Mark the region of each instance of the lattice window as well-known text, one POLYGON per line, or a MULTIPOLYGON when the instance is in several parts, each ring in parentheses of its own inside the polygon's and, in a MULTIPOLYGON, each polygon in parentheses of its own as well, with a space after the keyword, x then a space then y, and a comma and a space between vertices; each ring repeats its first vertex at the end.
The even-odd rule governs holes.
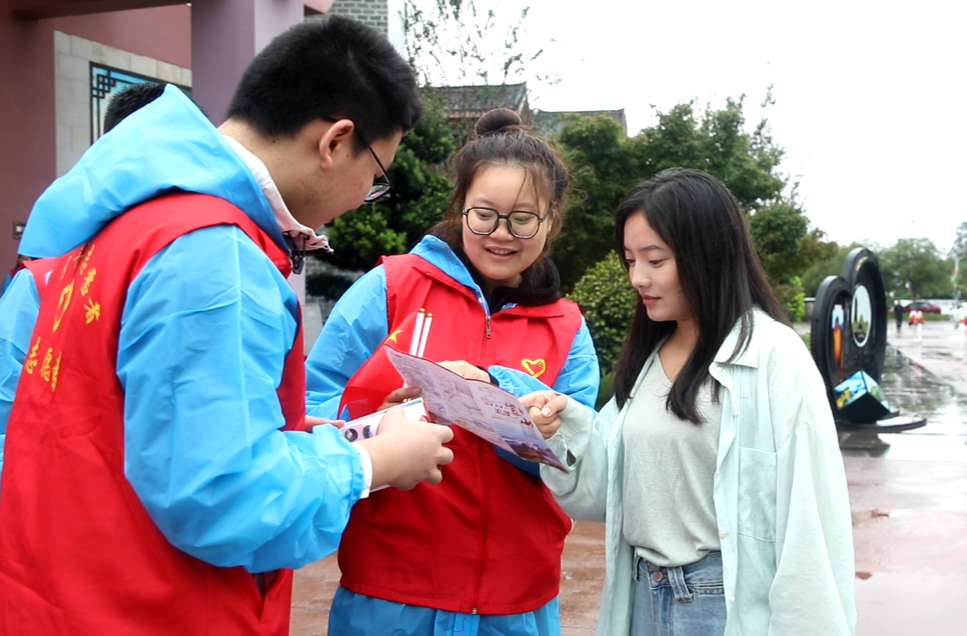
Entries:
MULTIPOLYGON (((123 90, 133 84, 150 82, 165 83, 158 79, 92 62, 90 62, 91 96, 91 144, 103 134, 104 114, 114 94, 123 90)), ((184 86, 176 85, 189 95, 191 94, 191 88, 184 86)))

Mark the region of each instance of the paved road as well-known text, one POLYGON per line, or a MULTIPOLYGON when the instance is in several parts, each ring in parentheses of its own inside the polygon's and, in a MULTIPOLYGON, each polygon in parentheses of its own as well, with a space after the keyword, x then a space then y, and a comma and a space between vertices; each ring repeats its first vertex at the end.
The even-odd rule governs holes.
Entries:
MULTIPOLYGON (((912 329, 905 325, 898 337, 890 325, 888 357, 882 383, 888 399, 904 413, 920 412, 929 422, 923 428, 892 435, 880 435, 880 443, 869 449, 843 450, 853 511, 859 636, 909 636, 912 632, 947 636, 967 633, 967 328, 954 329, 950 322, 926 322, 921 343, 914 342, 912 329)), ((603 528, 600 524, 578 523, 568 540, 564 556, 561 598, 563 636, 591 636, 594 630, 603 573, 603 528)), ((327 635, 328 606, 339 578, 334 555, 296 572, 292 636, 327 635)), ((803 604, 810 604, 809 588, 803 590, 803 604)))

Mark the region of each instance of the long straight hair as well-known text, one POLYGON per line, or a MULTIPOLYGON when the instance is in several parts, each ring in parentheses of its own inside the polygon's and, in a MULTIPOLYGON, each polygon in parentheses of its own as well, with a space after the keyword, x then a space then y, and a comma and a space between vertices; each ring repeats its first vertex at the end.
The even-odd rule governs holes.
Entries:
MULTIPOLYGON (((615 217, 616 249, 623 259, 625 251, 625 226, 631 215, 642 214, 650 226, 671 249, 675 258, 680 285, 698 328, 698 341, 672 386, 665 405, 678 417, 698 424, 703 421, 696 405, 699 389, 709 376, 708 369, 725 339, 737 323, 741 323, 740 337, 730 359, 739 355, 749 342, 752 332, 751 310, 756 306, 780 322, 789 324, 770 286, 758 257, 744 216, 735 198, 722 182, 707 173, 695 169, 674 168, 663 171, 635 187, 618 209, 615 217)), ((616 365, 614 390, 619 408, 629 401, 636 380, 649 356, 676 327, 675 321, 656 322, 650 319, 643 304, 638 302, 628 335, 616 365)))

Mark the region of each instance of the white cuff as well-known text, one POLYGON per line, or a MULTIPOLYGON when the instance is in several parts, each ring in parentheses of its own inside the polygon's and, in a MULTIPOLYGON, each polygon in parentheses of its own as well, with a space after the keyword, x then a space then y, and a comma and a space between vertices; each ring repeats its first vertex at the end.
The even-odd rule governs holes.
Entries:
POLYGON ((371 492, 372 481, 373 477, 373 465, 371 457, 367 449, 363 446, 357 443, 352 444, 359 452, 363 470, 363 477, 364 487, 360 495, 360 499, 368 498, 371 492))

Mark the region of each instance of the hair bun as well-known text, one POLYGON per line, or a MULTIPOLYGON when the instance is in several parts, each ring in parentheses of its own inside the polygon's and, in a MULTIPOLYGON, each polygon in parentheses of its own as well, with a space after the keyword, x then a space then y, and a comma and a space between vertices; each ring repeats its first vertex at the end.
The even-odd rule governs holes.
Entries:
POLYGON ((490 133, 498 133, 506 131, 509 128, 521 128, 522 121, 518 113, 508 108, 499 108, 488 111, 475 124, 474 131, 478 137, 490 133))

